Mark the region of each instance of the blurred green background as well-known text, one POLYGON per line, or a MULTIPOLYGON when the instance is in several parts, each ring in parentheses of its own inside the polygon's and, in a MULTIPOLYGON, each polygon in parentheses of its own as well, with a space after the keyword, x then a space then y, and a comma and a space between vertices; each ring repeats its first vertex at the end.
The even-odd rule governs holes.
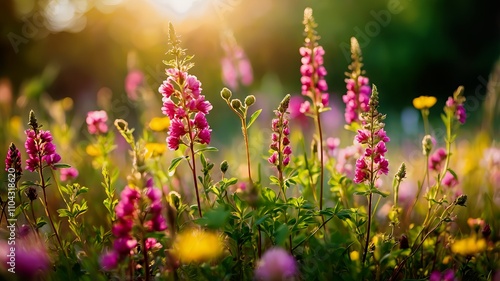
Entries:
MULTIPOLYGON (((21 95, 28 96, 35 100, 44 93, 54 99, 73 98, 77 115, 96 108, 99 94, 112 93, 115 112, 109 112, 112 118, 134 118, 134 104, 126 99, 124 80, 130 69, 139 69, 144 73, 146 84, 155 92, 164 77, 162 60, 166 58, 168 21, 174 24, 190 54, 195 54, 193 73, 203 82, 203 94, 219 109, 223 106, 218 94, 222 87, 220 59, 225 55, 220 43, 222 30, 230 29, 252 63, 254 78, 253 84, 240 90, 236 95, 255 94, 258 100, 271 99, 259 105, 270 111, 286 93, 300 94, 300 57, 298 50, 303 42, 302 10, 308 6, 313 8, 322 44, 326 50, 325 65, 328 71, 327 80, 339 120, 338 124, 343 124, 341 97, 345 91, 344 74, 350 61, 348 54, 349 37, 356 36, 362 48, 367 76, 377 85, 381 96, 382 111, 389 116, 388 125, 397 130, 402 129, 410 136, 417 131, 411 128, 418 113, 411 110, 411 100, 420 95, 434 95, 440 99, 433 111, 437 117, 446 98, 460 85, 464 85, 466 97, 474 97, 479 103, 484 100, 488 77, 500 55, 500 10, 496 1, 379 0, 375 1, 289 0, 150 0, 144 1, 122 0, 1 0, 0 7, 0 79, 11 86, 13 95, 12 104, 18 102, 21 95), (402 125, 401 119, 410 122, 402 125)), ((234 122, 234 132, 238 131, 238 120, 227 121, 231 111, 224 108, 210 115, 209 119, 214 130, 227 130, 227 122, 234 122)), ((481 118, 479 107, 472 104, 468 108, 468 114, 478 122, 481 118)), ((158 107, 157 116, 162 115, 158 107)))

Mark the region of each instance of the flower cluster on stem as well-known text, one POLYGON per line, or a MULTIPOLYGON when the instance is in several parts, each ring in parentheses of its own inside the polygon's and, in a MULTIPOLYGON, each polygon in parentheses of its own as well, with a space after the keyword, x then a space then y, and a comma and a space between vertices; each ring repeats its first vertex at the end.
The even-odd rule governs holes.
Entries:
POLYGON ((180 41, 176 34, 172 24, 169 24, 169 43, 171 47, 167 54, 175 57, 169 61, 164 62, 169 68, 166 69, 167 78, 159 88, 159 91, 162 95, 163 107, 161 108, 163 113, 168 116, 171 121, 166 141, 169 149, 174 150, 179 149, 179 145, 183 144, 187 146, 191 153, 191 160, 190 167, 193 174, 193 180, 195 188, 199 215, 202 216, 201 205, 196 174, 195 147, 195 143, 204 144, 209 144, 211 139, 211 130, 205 115, 213 108, 210 102, 206 100, 204 95, 201 95, 201 83, 196 76, 188 74, 188 70, 195 64, 189 62, 192 57, 185 54, 185 50, 180 47, 180 41))
POLYGON ((19 150, 15 145, 14 143, 11 143, 9 147, 5 161, 5 171, 9 171, 9 169, 14 169, 15 177, 16 184, 19 180, 22 173, 21 155, 19 150))
POLYGON ((29 120, 30 129, 26 130, 25 133, 27 137, 25 144, 26 151, 28 155, 28 159, 26 161, 26 170, 33 172, 37 171, 40 168, 44 168, 44 163, 54 169, 54 164, 58 163, 61 159, 60 155, 56 153, 56 146, 52 143, 53 139, 50 131, 40 130, 36 119, 34 115, 33 111, 31 111, 30 116, 30 122, 29 120))
POLYGON ((369 79, 362 75, 365 73, 361 69, 363 65, 361 51, 359 44, 356 38, 352 37, 351 40, 351 54, 352 62, 348 69, 351 71, 345 74, 349 77, 345 80, 346 84, 347 92, 342 98, 346 106, 344 117, 347 124, 359 121, 359 117, 362 112, 366 112, 370 109, 368 105, 370 97, 371 89, 369 85, 369 79))
POLYGON ((377 87, 373 85, 371 97, 369 103, 369 110, 361 114, 362 129, 358 130, 358 134, 355 138, 360 144, 366 146, 364 153, 356 162, 356 168, 354 182, 359 183, 368 183, 369 187, 368 198, 368 216, 366 238, 362 261, 365 262, 370 238, 372 198, 372 189, 376 187, 376 182, 381 174, 387 175, 389 170, 388 167, 389 163, 384 154, 387 152, 386 143, 390 141, 384 129, 385 124, 382 122, 386 117, 378 112, 379 101, 377 87))
POLYGON ((372 96, 370 99, 368 112, 362 113, 361 120, 364 124, 362 129, 358 130, 358 133, 355 138, 361 144, 366 146, 364 153, 356 162, 356 169, 354 182, 359 183, 368 182, 372 188, 373 187, 380 174, 388 175, 388 161, 385 157, 385 153, 387 152, 386 143, 390 141, 384 129, 385 124, 382 122, 386 117, 378 112, 378 93, 376 88, 374 85, 372 96))
POLYGON ((284 167, 288 165, 290 161, 290 155, 292 152, 290 145, 289 135, 290 133, 289 126, 289 122, 287 118, 287 111, 290 99, 290 95, 287 95, 280 104, 277 110, 274 111, 276 117, 272 121, 272 142, 270 148, 272 151, 272 155, 269 157, 268 162, 273 165, 277 168, 279 172, 282 172, 284 167))
POLYGON ((320 158, 320 173, 319 182, 320 186, 319 209, 323 208, 324 165, 323 140, 320 114, 328 109, 329 93, 326 93, 328 88, 325 78, 327 72, 323 64, 324 60, 323 57, 325 53, 324 49, 316 42, 320 39, 315 29, 317 25, 312 14, 312 8, 306 8, 304 12, 304 18, 303 23, 305 27, 305 33, 306 35, 304 47, 300 48, 301 59, 302 65, 300 69, 302 75, 301 79, 302 89, 302 94, 309 97, 312 102, 312 108, 308 101, 304 102, 301 107, 301 111, 308 113, 314 118, 315 122, 317 135, 315 140, 317 144, 320 158))

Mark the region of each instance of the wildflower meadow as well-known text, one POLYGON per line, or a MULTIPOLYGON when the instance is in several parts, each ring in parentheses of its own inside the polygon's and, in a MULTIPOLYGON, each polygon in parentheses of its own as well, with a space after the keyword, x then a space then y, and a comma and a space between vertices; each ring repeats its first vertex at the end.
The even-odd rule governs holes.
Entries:
POLYGON ((384 111, 382 81, 376 81, 364 70, 362 45, 355 36, 349 42, 350 63, 339 73, 326 68, 330 46, 321 36, 313 8, 304 8, 301 29, 292 31, 302 35, 302 45, 289 46, 296 55, 287 59, 299 62, 295 93, 274 92, 275 97, 245 90, 255 80, 251 61, 232 33, 227 30, 220 41, 224 56, 220 61, 223 86, 216 94, 204 90, 204 83, 194 74, 204 70, 195 53, 185 47, 183 36, 176 24, 169 24, 164 47, 161 83, 145 83, 141 68, 132 69, 124 75, 126 98, 136 105, 133 113, 122 117, 115 109, 120 106, 103 92, 97 107, 80 114, 77 109, 81 106, 68 97, 43 101, 43 106, 20 106, 7 99, 0 99, 2 111, 10 113, 0 119, 2 154, 5 158, 0 196, 0 279, 5 280, 257 280, 269 281, 290 280, 483 280, 500 281, 500 146, 495 128, 499 119, 500 77, 498 71, 490 74, 487 94, 480 110, 468 107, 466 89, 458 83, 444 101, 429 95, 413 96, 402 93, 406 103, 417 115, 413 146, 404 145, 397 130, 390 130, 385 122, 392 117, 384 111), (330 77, 345 71, 341 94, 329 92, 330 77), (327 129, 334 122, 342 123, 338 130, 327 129), (340 119, 328 113, 341 109, 340 119), (216 119, 223 112, 228 120, 216 119))

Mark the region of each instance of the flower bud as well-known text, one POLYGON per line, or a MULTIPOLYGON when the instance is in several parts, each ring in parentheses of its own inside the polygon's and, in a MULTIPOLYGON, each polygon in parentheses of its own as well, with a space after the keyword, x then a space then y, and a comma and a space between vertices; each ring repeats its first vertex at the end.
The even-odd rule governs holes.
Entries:
POLYGON ((491 229, 489 224, 485 224, 485 225, 482 230, 481 232, 484 238, 488 238, 491 234, 491 229))
POLYGON ((30 199, 28 200, 32 201, 36 200, 38 196, 37 193, 36 187, 32 186, 29 186, 31 187, 28 187, 26 191, 25 190, 26 196, 30 199))
POLYGON ((409 244, 408 237, 405 234, 401 235, 399 242, 401 243, 399 245, 400 249, 407 249, 409 248, 409 244))
POLYGON ((221 90, 221 97, 225 100, 229 100, 231 98, 232 94, 232 92, 226 87, 221 90))
POLYGON ((433 146, 433 144, 432 137, 429 135, 425 135, 422 141, 422 151, 425 156, 428 156, 432 150, 433 146))
POLYGON ((250 106, 254 104, 256 100, 254 95, 250 95, 246 97, 244 103, 245 101, 245 105, 247 106, 250 106))
POLYGON ((242 105, 240 100, 238 99, 233 99, 231 102, 231 107, 236 110, 238 110, 241 106, 242 105))
POLYGON ((226 173, 228 169, 228 164, 226 160, 224 160, 220 165, 220 169, 222 173, 226 173))
POLYGON ((399 182, 403 180, 406 176, 406 167, 404 161, 399 168, 398 171, 395 176, 397 178, 395 179, 399 181, 399 182))
POLYGON ((463 194, 459 196, 456 200, 456 205, 462 206, 466 206, 465 203, 466 205, 467 199, 467 195, 463 194))

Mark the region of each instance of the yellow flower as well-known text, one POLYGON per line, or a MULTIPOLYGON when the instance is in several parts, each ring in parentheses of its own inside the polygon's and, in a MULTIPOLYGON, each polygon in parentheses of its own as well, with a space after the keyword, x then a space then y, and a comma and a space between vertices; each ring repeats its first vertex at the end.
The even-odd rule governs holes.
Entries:
POLYGON ((446 265, 447 264, 451 261, 452 257, 451 259, 451 256, 448 255, 444 257, 442 263, 446 265))
POLYGON ((357 251, 352 251, 350 254, 350 258, 352 261, 356 261, 359 260, 359 252, 357 251))
POLYGON ((477 253, 484 251, 486 248, 486 241, 483 239, 478 239, 474 236, 472 236, 467 238, 459 240, 453 243, 451 247, 452 252, 465 256, 471 256, 477 253))
POLYGON ((159 132, 168 130, 168 129, 170 125, 170 119, 167 117, 155 117, 150 121, 149 126, 149 127, 151 130, 159 132))
POLYGON ((414 99, 413 100, 413 106, 417 109, 421 110, 424 109, 428 109, 435 105, 437 101, 436 97, 430 96, 421 96, 414 99))
POLYGON ((89 155, 94 157, 97 156, 101 155, 101 153, 98 148, 94 145, 93 144, 89 144, 86 148, 86 153, 89 155))
POLYGON ((163 155, 163 154, 166 150, 166 143, 147 143, 145 146, 146 150, 146 154, 145 155, 146 159, 148 159, 152 157, 157 157, 163 155))
POLYGON ((223 245, 221 240, 217 234, 196 229, 192 229, 179 234, 176 238, 173 244, 173 254, 179 258, 183 263, 206 261, 218 257, 223 251, 223 245))

